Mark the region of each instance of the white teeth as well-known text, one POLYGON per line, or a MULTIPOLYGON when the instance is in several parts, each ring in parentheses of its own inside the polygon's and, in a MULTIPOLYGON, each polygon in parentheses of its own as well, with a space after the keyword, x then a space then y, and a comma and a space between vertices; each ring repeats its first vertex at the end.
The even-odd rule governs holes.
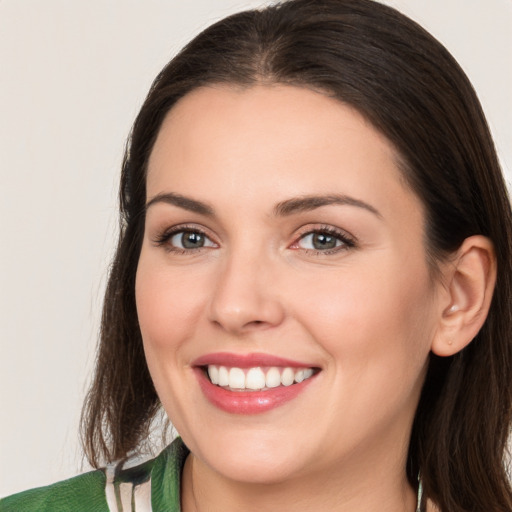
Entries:
POLYGON ((229 387, 233 389, 245 389, 245 374, 243 370, 239 368, 231 368, 229 371, 229 387))
POLYGON ((295 373, 295 379, 294 377, 295 382, 299 383, 303 381, 305 377, 304 376, 304 370, 300 370, 295 373))
POLYGON ((234 367, 229 368, 224 366, 208 365, 207 371, 211 382, 216 385, 233 389, 240 390, 246 389, 253 390, 260 390, 278 387, 279 386, 289 386, 295 383, 299 383, 313 376, 314 372, 312 368, 304 368, 296 369, 289 367, 270 367, 266 372, 260 367, 256 367, 245 369, 234 367))
POLYGON ((290 368, 288 367, 284 369, 282 374, 281 375, 281 381, 282 385, 287 386, 293 384, 294 380, 294 371, 290 368))
POLYGON ((218 385, 221 386, 229 386, 229 374, 227 368, 223 366, 222 365, 219 369, 218 380, 219 380, 218 385))
POLYGON ((213 384, 218 384, 219 382, 219 369, 215 366, 213 365, 209 365, 211 366, 208 366, 208 374, 210 379, 213 384))
POLYGON ((271 367, 267 372, 266 377, 266 386, 269 388, 273 388, 279 386, 281 383, 281 378, 279 369, 275 367, 271 367))
POLYGON ((248 372, 245 378, 245 388, 251 389, 255 390, 264 388, 266 383, 265 375, 261 369, 262 368, 256 367, 258 368, 251 368, 248 372))

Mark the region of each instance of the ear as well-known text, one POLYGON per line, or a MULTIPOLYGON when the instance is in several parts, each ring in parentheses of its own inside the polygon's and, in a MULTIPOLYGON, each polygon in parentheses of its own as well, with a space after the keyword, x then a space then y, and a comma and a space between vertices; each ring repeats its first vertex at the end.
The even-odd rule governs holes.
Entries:
POLYGON ((440 315, 438 328, 432 342, 431 351, 439 356, 451 356, 458 352, 468 345, 475 337, 484 323, 489 310, 496 280, 496 258, 492 242, 486 237, 478 235, 467 238, 442 270, 443 275, 442 280, 445 286, 440 305, 440 315))

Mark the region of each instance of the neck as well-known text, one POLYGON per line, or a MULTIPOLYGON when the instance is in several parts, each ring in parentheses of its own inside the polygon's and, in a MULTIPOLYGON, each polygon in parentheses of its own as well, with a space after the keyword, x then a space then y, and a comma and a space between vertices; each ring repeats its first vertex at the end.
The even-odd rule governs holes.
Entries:
POLYGON ((182 483, 182 512, 233 512, 241 510, 249 512, 280 512, 292 510, 335 512, 414 512, 416 508, 416 493, 409 485, 402 465, 387 465, 376 463, 375 458, 370 466, 362 464, 351 466, 349 470, 335 472, 307 474, 278 482, 264 484, 240 482, 225 478, 191 454, 185 464, 182 483))

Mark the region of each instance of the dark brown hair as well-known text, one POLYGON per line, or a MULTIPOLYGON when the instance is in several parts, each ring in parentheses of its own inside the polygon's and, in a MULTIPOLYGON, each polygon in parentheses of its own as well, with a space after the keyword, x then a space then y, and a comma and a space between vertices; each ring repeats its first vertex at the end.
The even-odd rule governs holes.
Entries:
POLYGON ((160 406, 144 357, 135 303, 134 282, 144 230, 147 162, 162 121, 174 104, 191 90, 209 84, 233 84, 246 87, 259 83, 294 85, 320 91, 356 108, 393 143, 402 161, 403 176, 426 207, 426 250, 432 266, 458 247, 466 237, 479 233, 491 239, 497 252, 498 278, 489 315, 478 336, 462 351, 449 359, 432 356, 411 435, 407 474, 414 487, 420 470, 426 494, 444 511, 512 511, 512 495, 505 467, 505 453, 512 412, 512 219, 510 203, 492 141, 479 101, 467 77, 445 48, 418 25, 395 10, 369 0, 290 0, 281 4, 228 17, 202 32, 158 74, 135 122, 124 159, 120 192, 121 227, 119 243, 109 278, 104 305, 100 343, 95 376, 83 412, 83 435, 85 451, 93 465, 124 457, 147 437, 149 426, 160 406))

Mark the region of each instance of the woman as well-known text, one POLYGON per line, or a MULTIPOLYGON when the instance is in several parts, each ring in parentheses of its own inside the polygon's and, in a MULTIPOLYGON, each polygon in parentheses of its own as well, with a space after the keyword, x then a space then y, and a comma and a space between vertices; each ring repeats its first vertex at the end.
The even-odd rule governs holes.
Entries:
POLYGON ((49 487, 5 499, 7 510, 125 510, 151 502, 153 510, 278 510, 397 511, 511 511, 512 498, 503 458, 511 420, 512 224, 510 205, 486 122, 471 85, 452 57, 420 27, 390 8, 365 0, 291 0, 275 7, 235 15, 212 26, 190 43, 157 77, 135 123, 124 162, 121 186, 122 232, 107 291, 96 375, 84 412, 84 446, 93 466, 125 459, 147 439, 151 422, 162 405, 181 437, 154 460, 128 470, 122 463, 49 487))

